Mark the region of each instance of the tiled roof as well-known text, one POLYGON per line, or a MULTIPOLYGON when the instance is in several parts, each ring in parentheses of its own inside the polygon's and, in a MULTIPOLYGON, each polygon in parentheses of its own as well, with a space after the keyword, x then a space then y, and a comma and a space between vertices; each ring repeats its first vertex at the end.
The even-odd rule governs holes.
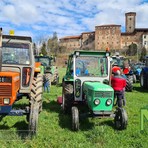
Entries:
POLYGON ((59 39, 80 39, 81 37, 81 35, 77 35, 79 36, 67 36, 59 39))

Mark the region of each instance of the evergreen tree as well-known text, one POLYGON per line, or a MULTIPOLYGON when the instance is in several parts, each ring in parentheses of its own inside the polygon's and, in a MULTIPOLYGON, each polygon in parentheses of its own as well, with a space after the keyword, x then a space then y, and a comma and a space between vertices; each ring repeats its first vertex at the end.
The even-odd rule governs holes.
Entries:
POLYGON ((41 50, 41 54, 45 56, 47 55, 46 47, 46 43, 44 41, 42 44, 41 50))
POLYGON ((139 60, 142 61, 143 61, 143 60, 146 55, 146 48, 144 46, 141 51, 141 55, 139 60))

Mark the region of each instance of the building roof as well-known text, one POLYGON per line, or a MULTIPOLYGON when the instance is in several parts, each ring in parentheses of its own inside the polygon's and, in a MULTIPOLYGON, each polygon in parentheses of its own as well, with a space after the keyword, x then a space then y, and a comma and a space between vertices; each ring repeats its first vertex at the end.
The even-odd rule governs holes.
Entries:
POLYGON ((97 27, 115 27, 113 26, 121 27, 121 25, 113 24, 106 24, 108 25, 104 25, 94 26, 97 27))
POLYGON ((62 39, 80 39, 81 37, 81 35, 76 35, 78 36, 68 36, 61 38, 60 37, 60 41, 62 39))
POLYGON ((127 12, 129 13, 125 13, 125 15, 130 15, 128 14, 132 15, 136 15, 136 12, 127 12))
POLYGON ((145 31, 148 32, 148 28, 135 28, 135 31, 143 31, 141 32, 145 31))
POLYGON ((90 31, 92 32, 84 32, 81 34, 86 34, 95 33, 95 31, 90 31))

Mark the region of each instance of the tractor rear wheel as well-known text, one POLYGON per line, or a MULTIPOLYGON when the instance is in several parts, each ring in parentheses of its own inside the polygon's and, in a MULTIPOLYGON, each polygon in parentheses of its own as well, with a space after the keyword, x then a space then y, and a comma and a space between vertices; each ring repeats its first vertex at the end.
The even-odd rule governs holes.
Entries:
POLYGON ((126 91, 130 91, 130 93, 133 89, 133 75, 127 75, 126 84, 126 91))
POLYGON ((37 77, 34 78, 33 81, 31 89, 30 98, 30 107, 29 112, 30 110, 28 117, 27 117, 29 120, 29 130, 31 134, 36 134, 37 130, 38 120, 38 115, 42 110, 42 92, 43 78, 41 74, 38 74, 37 77))
POLYGON ((70 113, 71 112, 71 108, 73 103, 73 85, 72 84, 68 84, 64 83, 63 85, 62 96, 62 108, 65 114, 66 113, 70 113))
POLYGON ((140 78, 140 86, 143 88, 148 88, 148 82, 146 74, 145 75, 143 71, 141 71, 140 78))
POLYGON ((116 112, 115 113, 115 119, 114 117, 115 127, 116 129, 121 130, 126 129, 127 125, 127 115, 126 111, 122 108, 117 108, 116 112))
POLYGON ((71 109, 72 115, 72 130, 74 131, 78 131, 79 129, 79 112, 77 107, 73 106, 71 109))

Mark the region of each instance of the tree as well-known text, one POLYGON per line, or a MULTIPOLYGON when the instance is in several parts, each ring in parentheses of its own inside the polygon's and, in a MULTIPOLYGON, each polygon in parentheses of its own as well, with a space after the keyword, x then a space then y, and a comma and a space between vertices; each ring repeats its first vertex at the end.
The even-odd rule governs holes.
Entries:
POLYGON ((136 55, 137 53, 137 45, 135 43, 131 43, 133 44, 129 45, 129 47, 126 52, 127 55, 132 56, 136 55))
POLYGON ((46 46, 46 42, 43 42, 42 45, 41 50, 41 54, 45 55, 43 56, 47 55, 46 46))
POLYGON ((139 60, 142 61, 143 61, 143 60, 146 55, 146 48, 144 46, 141 50, 141 55, 139 60))
POLYGON ((50 52, 54 53, 56 55, 59 50, 59 46, 57 34, 55 31, 53 34, 53 37, 48 39, 47 46, 48 49, 50 49, 50 52))
POLYGON ((33 43, 33 49, 34 55, 37 55, 37 48, 35 43, 33 43))

